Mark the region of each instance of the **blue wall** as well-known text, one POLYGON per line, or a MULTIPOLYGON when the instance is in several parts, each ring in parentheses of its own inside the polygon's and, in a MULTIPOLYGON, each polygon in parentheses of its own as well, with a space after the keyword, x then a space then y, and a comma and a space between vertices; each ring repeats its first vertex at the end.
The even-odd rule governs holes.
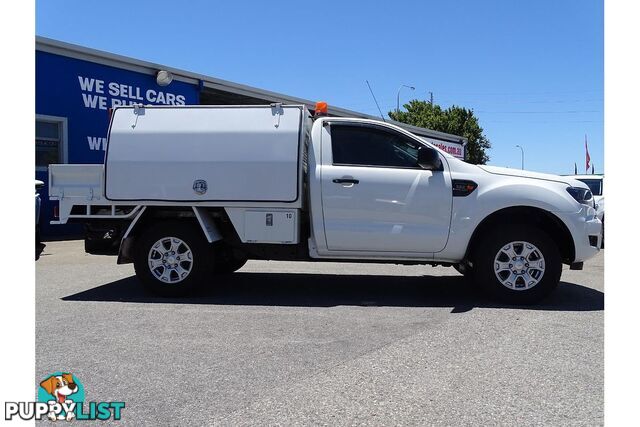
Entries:
MULTIPOLYGON (((40 51, 36 51, 36 114, 63 117, 67 119, 68 163, 102 163, 104 158, 109 117, 108 109, 115 106, 134 103, 151 104, 186 105, 199 103, 199 95, 198 86, 176 81, 165 87, 158 86, 154 76, 130 71, 40 51)), ((53 203, 48 200, 48 180, 46 171, 36 171, 36 178, 45 182, 45 187, 41 192, 43 204, 41 211, 42 235, 54 236, 76 233, 82 229, 77 226, 49 225, 53 211, 53 203)))

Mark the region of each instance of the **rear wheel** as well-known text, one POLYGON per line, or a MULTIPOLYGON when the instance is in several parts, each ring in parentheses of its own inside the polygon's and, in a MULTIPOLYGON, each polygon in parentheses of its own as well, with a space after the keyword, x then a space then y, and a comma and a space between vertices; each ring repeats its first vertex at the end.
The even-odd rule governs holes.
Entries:
POLYGON ((238 270, 244 266, 248 260, 246 256, 235 251, 230 247, 222 242, 216 249, 215 252, 216 263, 214 271, 217 274, 229 274, 238 270))
POLYGON ((559 282, 562 269, 562 263, 560 254, 556 244, 545 231, 529 226, 521 225, 507 227, 487 233, 483 237, 475 252, 473 262, 474 266, 473 275, 474 282, 482 287, 491 294, 506 302, 516 304, 530 304, 538 301, 546 296, 555 289, 559 282))
POLYGON ((185 221, 163 221, 148 228, 141 234, 136 243, 135 258, 134 263, 136 274, 146 288, 157 294, 164 296, 183 296, 193 291, 197 286, 206 281, 213 269, 213 252, 196 224, 185 221))

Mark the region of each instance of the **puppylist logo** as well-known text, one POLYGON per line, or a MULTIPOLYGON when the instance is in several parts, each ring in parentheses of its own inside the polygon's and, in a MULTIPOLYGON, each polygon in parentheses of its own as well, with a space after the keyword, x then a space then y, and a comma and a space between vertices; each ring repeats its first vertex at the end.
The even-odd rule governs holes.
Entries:
POLYGON ((46 420, 55 421, 62 420, 71 421, 75 419, 80 420, 120 420, 125 404, 124 402, 85 402, 85 391, 84 387, 77 377, 70 373, 55 372, 44 379, 38 384, 38 402, 5 402, 5 420, 21 419, 26 420, 46 420))

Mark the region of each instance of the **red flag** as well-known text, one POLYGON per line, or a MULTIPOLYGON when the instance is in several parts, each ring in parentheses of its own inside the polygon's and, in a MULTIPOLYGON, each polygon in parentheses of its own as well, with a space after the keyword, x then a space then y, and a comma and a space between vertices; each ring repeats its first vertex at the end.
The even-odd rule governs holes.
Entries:
POLYGON ((585 173, 588 173, 588 170, 590 166, 590 156, 588 151, 587 140, 587 135, 585 135, 585 142, 586 160, 585 173))

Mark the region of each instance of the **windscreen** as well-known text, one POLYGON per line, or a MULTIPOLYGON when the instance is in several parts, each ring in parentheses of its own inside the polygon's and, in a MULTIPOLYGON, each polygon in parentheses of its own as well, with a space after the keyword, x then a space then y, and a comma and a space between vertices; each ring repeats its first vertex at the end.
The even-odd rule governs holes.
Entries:
POLYGON ((586 184, 590 189, 593 194, 593 195, 600 196, 603 194, 603 180, 601 179, 580 179, 578 180, 586 184))

